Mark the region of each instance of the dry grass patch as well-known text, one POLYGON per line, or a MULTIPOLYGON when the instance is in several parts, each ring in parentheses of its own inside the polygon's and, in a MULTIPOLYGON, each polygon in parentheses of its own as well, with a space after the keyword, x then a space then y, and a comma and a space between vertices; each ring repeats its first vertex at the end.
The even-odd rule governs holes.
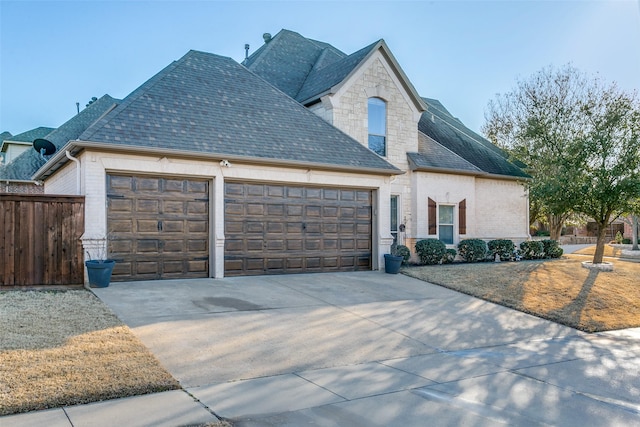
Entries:
POLYGON ((0 293, 0 374, 0 415, 29 411, 143 394, 180 388, 179 384, 120 320, 93 294, 85 290, 58 292, 4 292, 0 293))
POLYGON ((581 263, 586 259, 582 256, 568 255, 561 259, 555 260, 468 264, 410 267, 402 269, 404 274, 547 319, 588 332, 594 332, 634 327, 640 327, 640 263, 616 261, 614 272, 604 272, 582 268, 581 263))

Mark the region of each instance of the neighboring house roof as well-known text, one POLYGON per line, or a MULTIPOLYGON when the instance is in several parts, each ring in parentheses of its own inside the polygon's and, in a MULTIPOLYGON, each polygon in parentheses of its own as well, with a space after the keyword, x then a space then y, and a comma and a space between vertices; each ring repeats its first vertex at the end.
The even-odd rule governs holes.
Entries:
POLYGON ((419 131, 438 143, 455 155, 460 157, 484 172, 490 174, 521 178, 529 177, 523 170, 509 161, 505 152, 481 136, 466 127, 456 118, 452 116, 440 102, 434 99, 422 98, 429 108, 422 114, 418 126, 419 131))
POLYGON ((12 135, 11 133, 7 131, 2 131, 4 132, 0 133, 0 143, 6 139, 8 139, 13 136, 12 135))
POLYGON ((3 136, 1 140, 0 151, 4 152, 7 150, 6 145, 13 143, 18 143, 22 145, 28 144, 32 144, 35 139, 42 138, 54 130, 54 128, 46 127, 38 127, 22 133, 12 136, 9 132, 5 132, 10 135, 4 138, 4 131, 3 136))
MULTIPOLYGON (((112 111, 82 134, 79 142, 73 142, 78 147, 92 146, 107 149, 124 149, 148 152, 156 152, 261 163, 276 163, 398 175, 401 171, 316 115, 232 59, 204 52, 191 51, 167 67, 129 95, 112 111)), ((65 162, 64 156, 58 153, 55 161, 65 162)), ((37 173, 42 177, 51 172, 43 170, 37 173)))
MULTIPOLYGON (((50 128, 48 133, 43 135, 37 133, 34 139, 41 138, 47 139, 55 145, 58 151, 69 141, 75 139, 92 124, 115 106, 118 101, 108 95, 105 95, 91 104, 86 108, 56 129, 50 128)), ((23 181, 29 181, 37 170, 43 166, 46 162, 39 153, 32 149, 29 149, 18 156, 10 164, 0 166, 0 180, 23 181)))

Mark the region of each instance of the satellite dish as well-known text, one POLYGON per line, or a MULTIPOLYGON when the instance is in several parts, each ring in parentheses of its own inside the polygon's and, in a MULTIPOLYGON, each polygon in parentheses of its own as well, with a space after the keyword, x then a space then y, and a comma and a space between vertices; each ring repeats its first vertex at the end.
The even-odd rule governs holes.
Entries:
POLYGON ((56 151, 56 147, 51 141, 44 139, 40 138, 33 141, 33 147, 36 151, 42 155, 53 155, 56 151))

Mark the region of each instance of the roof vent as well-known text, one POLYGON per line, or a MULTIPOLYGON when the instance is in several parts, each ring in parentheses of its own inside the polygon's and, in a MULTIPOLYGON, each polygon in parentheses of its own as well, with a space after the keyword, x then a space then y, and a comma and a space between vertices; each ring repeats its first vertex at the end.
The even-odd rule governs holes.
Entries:
POLYGON ((272 37, 270 33, 265 33, 264 32, 263 37, 265 43, 269 43, 271 41, 272 37))
POLYGON ((250 46, 249 44, 245 44, 244 46, 245 50, 245 60, 248 59, 250 46))
POLYGON ((431 120, 434 124, 435 122, 435 117, 433 113, 431 115, 431 120))

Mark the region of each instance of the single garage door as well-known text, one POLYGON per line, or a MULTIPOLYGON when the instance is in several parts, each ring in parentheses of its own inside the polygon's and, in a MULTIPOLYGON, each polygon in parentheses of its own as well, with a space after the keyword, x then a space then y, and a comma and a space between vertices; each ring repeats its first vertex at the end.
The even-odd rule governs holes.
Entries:
POLYGON ((111 175, 107 175, 107 218, 109 234, 109 258, 117 260, 112 276, 114 281, 183 278, 209 277, 209 186, 207 181, 164 177, 111 175))
POLYGON ((263 183, 245 183, 225 182, 225 276, 316 272, 370 270, 372 263, 372 190, 292 186, 263 183))

